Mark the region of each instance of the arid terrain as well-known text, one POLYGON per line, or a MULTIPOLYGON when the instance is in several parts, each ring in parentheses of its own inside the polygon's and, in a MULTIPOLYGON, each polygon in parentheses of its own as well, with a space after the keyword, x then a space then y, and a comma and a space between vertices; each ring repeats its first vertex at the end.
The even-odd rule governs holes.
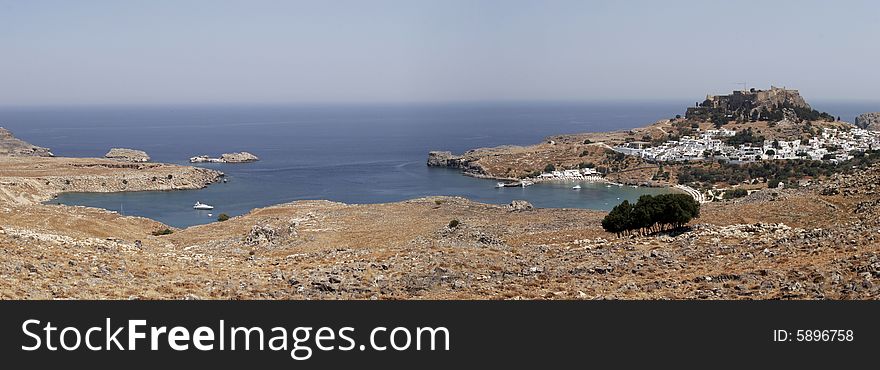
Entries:
POLYGON ((170 227, 154 221, 93 208, 41 204, 63 191, 107 191, 166 190, 203 187, 218 179, 221 173, 197 168, 150 163, 127 163, 103 159, 36 157, 0 157, 0 298, 7 299, 778 299, 876 299, 880 294, 880 241, 880 167, 851 175, 835 175, 798 190, 765 189, 735 200, 706 204, 689 229, 678 233, 617 238, 599 226, 605 212, 567 209, 534 209, 524 201, 505 206, 481 204, 459 198, 435 197, 386 204, 352 205, 323 201, 301 201, 256 210, 231 220, 177 230, 167 236, 153 234, 170 227))

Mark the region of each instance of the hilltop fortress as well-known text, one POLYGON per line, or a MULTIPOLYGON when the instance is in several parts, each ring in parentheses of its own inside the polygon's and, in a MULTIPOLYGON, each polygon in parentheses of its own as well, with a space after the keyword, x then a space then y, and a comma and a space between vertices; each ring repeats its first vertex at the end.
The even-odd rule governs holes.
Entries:
POLYGON ((792 109, 799 117, 801 112, 814 112, 797 90, 793 90, 771 86, 770 90, 757 90, 753 88, 747 91, 735 91, 729 95, 707 95, 705 100, 694 107, 687 108, 686 119, 707 120, 720 116, 728 119, 739 120, 771 120, 776 116, 781 115, 784 108, 792 109))

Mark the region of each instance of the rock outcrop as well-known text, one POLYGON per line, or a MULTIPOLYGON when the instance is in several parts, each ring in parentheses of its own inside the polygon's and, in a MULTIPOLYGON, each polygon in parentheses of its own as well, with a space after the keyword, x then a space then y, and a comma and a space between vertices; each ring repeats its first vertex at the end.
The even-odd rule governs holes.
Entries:
POLYGON ((450 161, 456 157, 449 151, 431 151, 428 155, 427 165, 435 167, 445 167, 449 165, 450 161))
POLYGON ((258 161, 260 159, 255 155, 248 152, 238 152, 234 153, 226 153, 221 155, 220 160, 225 163, 242 163, 258 161))
POLYGON ((146 162, 150 161, 150 157, 145 151, 123 148, 112 148, 106 155, 105 153, 105 158, 117 160, 122 161, 139 163, 146 162))
POLYGON ((708 120, 718 115, 745 120, 768 120, 777 121, 784 115, 783 108, 791 109, 791 113, 797 118, 795 122, 803 119, 812 121, 818 119, 834 121, 833 117, 814 110, 796 90, 775 87, 771 86, 770 90, 763 90, 751 89, 747 91, 735 91, 729 95, 707 95, 706 99, 695 106, 687 109, 685 116, 690 119, 708 120))
POLYGON ((0 156, 31 156, 50 157, 54 156, 48 148, 38 147, 19 139, 15 138, 10 131, 0 126, 0 156))
MULTIPOLYGON (((477 161, 482 157, 477 155, 472 155, 474 152, 465 153, 464 155, 458 156, 448 151, 431 151, 428 155, 427 165, 430 167, 444 167, 460 169, 467 174, 479 176, 485 175, 485 172, 477 161)), ((485 151, 490 149, 480 149, 485 151)))
POLYGON ((534 208, 532 204, 524 200, 514 200, 506 207, 512 211, 523 211, 530 210, 534 208))
POLYGON ((189 158, 191 163, 241 163, 254 162, 260 160, 257 156, 248 152, 237 152, 233 153, 227 153, 223 154, 218 158, 214 158, 204 155, 189 158))
POLYGON ((880 112, 872 112, 870 113, 865 113, 860 115, 855 118, 855 125, 860 128, 875 131, 880 131, 880 112))

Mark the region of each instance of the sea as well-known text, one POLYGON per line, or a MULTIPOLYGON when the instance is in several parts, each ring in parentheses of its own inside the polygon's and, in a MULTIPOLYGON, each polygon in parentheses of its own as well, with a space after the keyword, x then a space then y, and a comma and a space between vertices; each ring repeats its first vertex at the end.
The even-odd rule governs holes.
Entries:
MULTIPOLYGON (((49 148, 58 156, 102 157, 112 146, 144 150, 157 162, 188 164, 189 157, 206 154, 214 157, 227 152, 248 151, 262 158, 259 162, 239 164, 197 164, 224 172, 228 181, 197 190, 129 192, 123 193, 64 193, 49 203, 98 207, 130 215, 147 217, 178 228, 214 222, 221 212, 235 217, 256 208, 300 200, 323 199, 348 203, 384 203, 436 195, 459 196, 483 203, 504 204, 521 198, 537 207, 576 208, 607 210, 625 199, 633 201, 643 194, 660 194, 670 189, 620 187, 586 183, 578 190, 572 189, 573 183, 542 183, 524 188, 494 188, 496 181, 462 176, 458 170, 426 167, 427 153, 432 150, 449 150, 457 154, 473 148, 510 144, 527 146, 555 134, 606 131, 639 127, 683 113, 690 101, 609 101, 601 102, 520 102, 482 103, 254 105, 185 105, 0 107, 0 124, 25 141, 49 148), (216 206, 213 211, 199 211, 191 208, 196 201, 216 206)), ((827 102, 813 105, 851 122, 860 113, 880 110, 880 104, 863 102, 827 102)))

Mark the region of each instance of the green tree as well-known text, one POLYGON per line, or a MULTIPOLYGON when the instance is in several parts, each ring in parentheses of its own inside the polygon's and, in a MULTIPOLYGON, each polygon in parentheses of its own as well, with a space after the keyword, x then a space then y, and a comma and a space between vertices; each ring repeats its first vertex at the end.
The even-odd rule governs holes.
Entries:
POLYGON ((699 217, 700 211, 700 205, 689 194, 662 194, 657 196, 645 195, 641 196, 634 206, 626 200, 613 208, 611 212, 602 220, 602 226, 606 231, 615 233, 618 237, 622 235, 627 235, 635 231, 642 235, 682 228, 693 219, 699 217))

